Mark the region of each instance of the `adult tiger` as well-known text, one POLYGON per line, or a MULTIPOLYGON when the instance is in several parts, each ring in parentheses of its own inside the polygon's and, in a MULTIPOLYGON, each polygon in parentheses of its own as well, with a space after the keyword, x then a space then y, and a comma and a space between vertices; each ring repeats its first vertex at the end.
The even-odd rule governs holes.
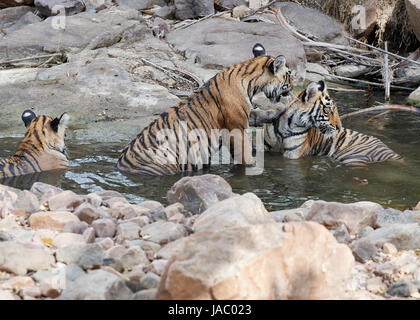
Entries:
POLYGON ((248 127, 249 113, 252 106, 252 97, 262 91, 272 102, 278 102, 282 96, 287 95, 292 88, 292 82, 289 69, 286 65, 286 58, 280 55, 275 58, 270 56, 259 56, 222 70, 189 97, 164 112, 138 135, 123 151, 117 163, 117 168, 125 172, 152 175, 168 175, 184 171, 195 171, 213 162, 210 154, 220 147, 220 136, 213 134, 217 130, 228 130, 231 134, 230 139, 230 150, 235 159, 239 159, 243 165, 252 163, 251 148, 245 131, 248 127), (234 140, 239 141, 232 145, 234 140))
POLYGON ((31 173, 65 168, 69 167, 64 140, 65 138, 65 133, 70 117, 65 113, 59 117, 54 119, 44 115, 37 116, 30 110, 25 110, 22 115, 22 119, 27 129, 26 133, 15 154, 7 158, 0 160, 0 178, 14 177, 31 173))
POLYGON ((311 155, 328 156, 346 165, 355 166, 364 166, 370 163, 392 160, 402 160, 402 157, 393 151, 377 138, 342 127, 335 102, 329 97, 326 85, 322 80, 317 83, 311 82, 284 110, 264 112, 258 111, 249 117, 258 123, 260 117, 264 123, 271 118, 272 125, 265 125, 264 137, 266 150, 279 151, 283 152, 284 157, 291 159, 296 159, 311 155))

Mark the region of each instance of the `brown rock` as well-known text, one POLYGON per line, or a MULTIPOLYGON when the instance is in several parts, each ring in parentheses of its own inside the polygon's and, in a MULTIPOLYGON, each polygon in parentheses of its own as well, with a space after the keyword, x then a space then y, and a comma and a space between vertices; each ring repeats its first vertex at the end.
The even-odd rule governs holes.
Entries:
POLYGON ((161 299, 317 299, 339 298, 343 296, 346 283, 350 276, 355 261, 347 245, 338 244, 330 232, 320 225, 312 222, 292 222, 287 224, 271 223, 214 231, 204 231, 189 236, 186 240, 183 252, 171 258, 160 282, 156 298, 161 299))
POLYGON ((222 230, 231 227, 236 227, 273 222, 273 220, 261 201, 255 194, 251 193, 245 193, 247 194, 234 196, 228 199, 216 203, 200 215, 196 220, 193 227, 194 231, 198 232, 206 230, 222 230))
POLYGON ((35 283, 31 277, 25 276, 17 276, 5 281, 5 282, 0 283, 0 290, 12 290, 16 292, 17 292, 25 288, 34 286, 36 284, 35 283))
POLYGON ((139 232, 140 234, 140 228, 136 223, 130 222, 123 222, 125 223, 120 223, 117 228, 117 242, 121 243, 126 240, 130 240, 139 239, 140 237, 139 232))
POLYGON ((40 212, 32 214, 29 219, 29 224, 32 229, 48 229, 52 230, 61 231, 67 223, 72 222, 80 222, 77 216, 69 212, 61 211, 55 212, 40 212))
POLYGON ((368 279, 366 282, 366 289, 374 293, 380 292, 384 292, 386 290, 386 286, 383 282, 381 277, 373 277, 375 278, 368 279))
POLYGON ((384 243, 382 247, 383 247, 383 250, 385 254, 395 255, 398 251, 398 249, 391 243, 384 243))
POLYGON ((100 219, 93 221, 92 226, 95 231, 97 237, 104 238, 111 237, 111 238, 115 235, 116 231, 116 223, 111 219, 100 219))
POLYGON ((78 215, 79 220, 84 221, 90 225, 91 225, 94 220, 98 219, 101 215, 99 210, 95 207, 89 203, 84 203, 77 207, 77 208, 74 213, 77 217, 78 215))
POLYGON ((124 267, 129 267, 131 268, 135 266, 140 265, 148 264, 149 262, 143 250, 139 247, 134 247, 126 248, 120 245, 121 246, 116 246, 108 250, 105 254, 105 258, 113 258, 120 261, 124 267))
POLYGON ((62 192, 63 192, 63 190, 54 186, 40 182, 35 182, 32 186, 30 190, 39 200, 41 203, 47 199, 48 199, 62 192))
POLYGON ((64 191, 54 196, 53 196, 46 201, 48 201, 48 205, 50 210, 53 211, 63 210, 72 211, 84 202, 84 199, 80 196, 71 191, 64 191))
POLYGON ((174 216, 182 213, 184 209, 184 205, 180 203, 174 203, 165 208, 164 210, 168 219, 169 219, 174 216))
POLYGON ((418 40, 420 41, 420 23, 419 19, 420 13, 420 2, 417 0, 405 0, 405 3, 408 15, 414 32, 418 40))
POLYGON ((226 199, 234 195, 231 186, 222 178, 216 175, 207 174, 200 176, 185 177, 176 182, 168 192, 167 197, 169 203, 173 204, 178 202, 184 205, 185 209, 196 214, 200 213, 208 209, 209 207, 218 202, 226 199))
POLYGON ((56 247, 59 248, 75 243, 85 243, 85 241, 82 235, 74 233, 64 233, 62 232, 57 235, 54 239, 52 244, 56 247))
POLYGON ((335 202, 329 202, 318 200, 313 203, 305 220, 318 222, 330 229, 334 229, 338 227, 342 224, 346 226, 350 234, 356 234, 366 226, 375 226, 377 218, 377 212, 383 209, 380 205, 372 202, 365 201, 348 204, 344 204, 335 202))

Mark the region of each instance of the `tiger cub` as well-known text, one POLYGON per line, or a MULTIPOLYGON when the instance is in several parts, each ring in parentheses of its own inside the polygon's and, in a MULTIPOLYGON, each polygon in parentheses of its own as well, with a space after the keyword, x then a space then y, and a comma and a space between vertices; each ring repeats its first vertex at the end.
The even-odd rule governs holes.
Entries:
POLYGON ((311 82, 284 110, 268 112, 264 115, 256 114, 251 114, 250 118, 257 122, 259 118, 265 117, 265 123, 269 117, 273 124, 265 125, 264 140, 266 150, 283 152, 284 157, 291 159, 296 159, 311 155, 327 156, 345 165, 354 166, 365 166, 370 163, 392 160, 402 160, 403 158, 393 151, 377 138, 342 127, 337 107, 333 100, 329 97, 326 85, 322 80, 317 83, 311 82))
POLYGON ((30 110, 25 110, 22 115, 22 119, 27 129, 26 133, 15 154, 7 158, 0 160, 0 178, 19 176, 31 173, 66 168, 70 166, 66 155, 65 138, 65 132, 67 128, 70 117, 65 113, 59 117, 54 119, 44 115, 37 116, 30 110))
POLYGON ((117 163, 117 168, 124 172, 151 175, 170 175, 185 171, 196 171, 211 163, 211 151, 219 148, 220 137, 216 137, 217 146, 214 142, 214 130, 222 130, 226 129, 234 134, 228 139, 240 141, 241 145, 230 143, 231 154, 243 164, 252 164, 251 148, 245 131, 248 127, 249 115, 252 104, 252 99, 257 93, 262 92, 273 102, 278 102, 282 96, 287 95, 292 88, 291 74, 284 56, 271 57, 262 55, 222 70, 189 97, 162 113, 133 140, 123 151, 117 163), (167 139, 164 153, 160 143, 168 131, 171 137, 167 139), (190 134, 196 137, 196 144, 190 141, 190 134), (198 144, 194 152, 190 152, 198 144))

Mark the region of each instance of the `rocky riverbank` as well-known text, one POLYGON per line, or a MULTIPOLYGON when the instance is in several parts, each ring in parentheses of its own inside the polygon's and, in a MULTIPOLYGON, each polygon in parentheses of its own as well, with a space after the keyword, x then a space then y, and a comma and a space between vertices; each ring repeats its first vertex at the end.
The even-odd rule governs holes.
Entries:
POLYGON ((23 191, 0 185, 0 299, 247 299, 420 299, 420 210, 407 210, 403 212, 370 202, 362 202, 347 204, 309 200, 297 209, 268 212, 259 198, 252 193, 234 194, 226 181, 215 174, 181 178, 168 192, 168 207, 152 200, 131 204, 118 191, 101 191, 81 196, 37 181, 30 190, 23 191))

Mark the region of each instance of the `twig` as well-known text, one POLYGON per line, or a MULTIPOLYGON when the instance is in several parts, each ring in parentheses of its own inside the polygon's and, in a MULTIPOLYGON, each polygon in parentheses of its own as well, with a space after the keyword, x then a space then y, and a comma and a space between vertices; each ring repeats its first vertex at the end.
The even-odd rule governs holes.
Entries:
POLYGON ((163 72, 175 80, 184 80, 188 82, 193 83, 192 81, 173 72, 167 69, 153 63, 143 58, 140 58, 140 60, 144 63, 149 65, 163 72))
POLYGON ((384 56, 385 79, 384 78, 385 84, 385 101, 389 102, 390 100, 390 77, 389 72, 388 53, 388 45, 386 40, 384 44, 385 52, 386 52, 384 56))
POLYGON ((387 110, 394 111, 404 111, 416 113, 420 114, 420 107, 411 106, 405 105, 390 104, 386 104, 384 105, 372 107, 367 108, 356 111, 342 115, 340 118, 343 119, 359 114, 368 112, 379 111, 387 110))
MULTIPOLYGON (((329 74, 319 72, 315 71, 308 71, 311 73, 315 73, 323 76, 328 77, 354 82, 358 82, 366 84, 375 86, 384 87, 384 84, 382 83, 371 82, 369 81, 358 79, 348 78, 346 77, 329 74)), ((391 87, 397 89, 408 90, 412 91, 414 89, 405 87, 400 86, 396 86, 392 85, 391 87)))
POLYGON ((343 88, 339 88, 329 87, 328 90, 340 92, 365 92, 365 90, 363 89, 355 89, 343 88))
POLYGON ((379 117, 389 113, 390 111, 391 110, 386 110, 388 111, 385 111, 381 113, 375 115, 369 118, 366 122, 370 122, 375 119, 379 117))
POLYGON ((188 71, 179 69, 180 68, 175 68, 174 70, 178 72, 182 73, 192 78, 198 85, 198 87, 201 87, 204 83, 204 81, 194 74, 188 71))
POLYGON ((233 10, 227 10, 229 11, 224 11, 217 13, 211 14, 197 20, 195 20, 188 24, 181 26, 177 28, 174 28, 174 30, 183 29, 190 27, 190 26, 208 19, 210 18, 217 17, 223 15, 232 11, 233 10))
POLYGON ((371 45, 367 44, 363 42, 352 38, 347 36, 343 36, 346 38, 357 43, 364 45, 369 48, 376 50, 383 53, 387 53, 391 56, 392 56, 401 60, 408 61, 415 64, 420 65, 420 62, 415 61, 408 58, 406 58, 390 52, 388 52, 384 50, 371 45))
POLYGON ((50 58, 56 56, 60 56, 63 54, 59 53, 55 53, 53 54, 44 55, 38 56, 34 56, 17 59, 10 60, 6 61, 0 61, 0 65, 6 64, 10 64, 24 61, 37 59, 44 58, 50 58))

